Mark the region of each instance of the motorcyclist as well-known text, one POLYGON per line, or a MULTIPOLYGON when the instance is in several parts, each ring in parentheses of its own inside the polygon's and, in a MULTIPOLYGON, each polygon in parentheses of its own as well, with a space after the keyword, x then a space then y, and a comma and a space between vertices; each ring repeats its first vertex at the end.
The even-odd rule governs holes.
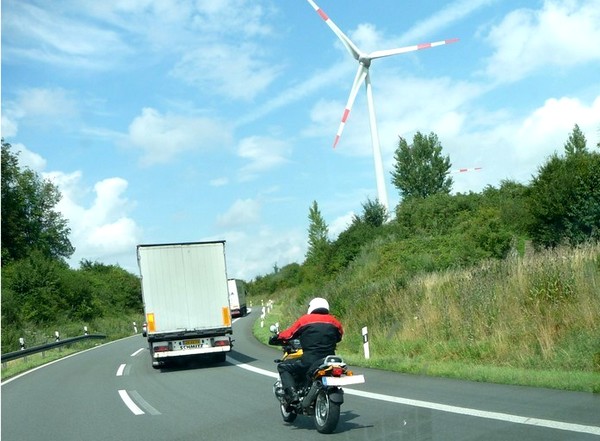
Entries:
POLYGON ((309 304, 307 314, 303 315, 288 328, 280 332, 269 340, 269 344, 279 344, 283 341, 299 338, 303 352, 302 358, 292 359, 279 363, 278 368, 283 388, 289 403, 299 402, 299 398, 296 387, 295 378, 301 378, 306 374, 313 363, 318 360, 335 353, 337 343, 341 341, 343 334, 343 329, 341 324, 334 316, 329 313, 329 304, 326 299, 318 297, 312 299, 309 304))

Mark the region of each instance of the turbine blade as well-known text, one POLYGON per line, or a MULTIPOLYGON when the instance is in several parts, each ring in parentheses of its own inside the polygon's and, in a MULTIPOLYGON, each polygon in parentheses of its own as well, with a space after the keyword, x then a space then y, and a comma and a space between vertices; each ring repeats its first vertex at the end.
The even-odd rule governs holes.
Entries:
POLYGON ((312 0, 307 0, 318 14, 332 30, 338 37, 344 45, 350 54, 357 60, 358 60, 360 54, 360 50, 356 46, 337 26, 319 6, 312 0))
POLYGON ((482 170, 482 167, 474 167, 472 168, 463 168, 452 170, 452 173, 463 173, 473 171, 478 171, 482 170))
POLYGON ((373 59, 415 51, 439 46, 454 43, 460 40, 456 38, 429 43, 425 43, 394 49, 376 51, 368 55, 368 58, 373 59))
POLYGON ((339 127, 333 144, 334 149, 336 147, 343 131, 359 89, 361 85, 368 73, 368 69, 363 66, 364 65, 359 65, 350 93, 345 109, 343 113, 339 127))

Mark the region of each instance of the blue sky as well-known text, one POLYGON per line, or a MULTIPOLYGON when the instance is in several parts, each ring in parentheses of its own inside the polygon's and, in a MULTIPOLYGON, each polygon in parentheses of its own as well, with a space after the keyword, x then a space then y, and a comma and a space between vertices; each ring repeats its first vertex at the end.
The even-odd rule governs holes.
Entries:
MULTIPOLYGON (((361 87, 338 147, 331 148, 358 64, 306 0, 116 0, 2 0, 2 136, 20 152, 21 162, 57 184, 64 198, 57 207, 69 221, 75 253, 70 263, 76 268, 81 259, 117 264, 137 274, 136 244, 226 239, 228 275, 248 280, 293 262, 303 262, 306 251, 309 206, 316 201, 334 239, 368 198, 375 200, 377 193, 365 93, 361 87)), ((482 170, 454 174, 454 192, 478 191, 509 178, 526 184, 551 153, 561 151, 575 123, 580 125, 591 149, 600 140, 600 0, 476 0, 401 2, 394 0, 318 0, 318 5, 364 53, 459 37, 458 43, 374 60, 370 69, 388 195, 392 209, 400 200, 390 178, 399 135, 411 142, 415 131, 436 133, 455 170, 478 167, 482 170)))

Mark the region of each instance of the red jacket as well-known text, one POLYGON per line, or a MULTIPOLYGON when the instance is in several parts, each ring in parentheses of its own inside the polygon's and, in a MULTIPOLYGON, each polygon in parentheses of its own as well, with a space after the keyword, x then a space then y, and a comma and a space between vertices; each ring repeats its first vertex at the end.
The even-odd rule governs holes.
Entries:
POLYGON ((338 342, 341 341, 343 334, 343 328, 341 324, 333 315, 316 313, 313 313, 302 316, 288 328, 279 333, 278 338, 281 340, 299 339, 301 343, 303 351, 303 359, 310 361, 330 355, 334 354, 338 342))

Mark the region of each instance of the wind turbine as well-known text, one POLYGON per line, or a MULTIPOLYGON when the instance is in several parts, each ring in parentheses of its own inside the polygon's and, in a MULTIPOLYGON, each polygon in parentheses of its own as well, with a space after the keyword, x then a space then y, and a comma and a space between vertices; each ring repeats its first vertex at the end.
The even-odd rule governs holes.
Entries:
POLYGON ((307 0, 319 15, 338 37, 349 52, 359 64, 345 109, 333 144, 334 149, 338 143, 358 92, 361 82, 365 82, 373 151, 378 197, 379 203, 389 211, 388 201, 385 183, 382 158, 377 128, 371 82, 369 72, 372 60, 379 58, 435 47, 456 42, 459 39, 451 39, 430 43, 426 43, 394 49, 375 51, 367 54, 361 51, 336 25, 318 5, 312 0, 307 0))

